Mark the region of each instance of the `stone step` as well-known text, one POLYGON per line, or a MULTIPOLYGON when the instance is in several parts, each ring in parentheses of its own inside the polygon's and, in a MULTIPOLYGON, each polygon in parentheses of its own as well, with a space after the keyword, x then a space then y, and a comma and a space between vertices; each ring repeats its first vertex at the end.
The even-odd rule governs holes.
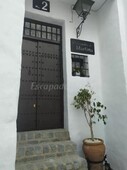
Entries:
POLYGON ((33 143, 29 144, 31 143, 24 144, 26 143, 21 144, 21 143, 17 145, 17 154, 16 158, 17 162, 23 162, 42 159, 46 160, 48 158, 56 158, 62 156, 74 154, 76 153, 76 144, 71 141, 58 141, 56 142, 47 142, 33 143))
POLYGON ((74 154, 74 155, 69 156, 69 155, 58 157, 60 158, 54 158, 45 160, 41 159, 43 160, 36 160, 24 162, 17 162, 16 165, 16 170, 87 170, 86 163, 86 161, 82 158, 77 155, 74 154))
POLYGON ((63 129, 56 129, 54 130, 44 130, 36 131, 22 132, 18 133, 17 138, 17 145, 16 166, 16 170, 87 170, 86 165, 86 160, 82 158, 77 155, 76 150, 76 145, 71 141, 70 140, 69 132, 67 130, 63 129))
POLYGON ((61 141, 70 140, 69 132, 67 130, 63 129, 54 129, 56 130, 52 129, 54 130, 43 130, 33 131, 23 132, 19 132, 17 135, 17 142, 18 144, 35 142, 35 143, 39 142, 37 143, 56 141, 61 141))

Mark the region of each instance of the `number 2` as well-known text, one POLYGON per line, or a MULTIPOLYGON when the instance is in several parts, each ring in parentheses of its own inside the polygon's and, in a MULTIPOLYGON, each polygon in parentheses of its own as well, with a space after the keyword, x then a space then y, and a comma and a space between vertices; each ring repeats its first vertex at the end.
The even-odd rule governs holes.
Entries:
POLYGON ((42 4, 42 10, 48 11, 48 7, 47 9, 48 6, 48 3, 45 1, 43 1, 42 4))

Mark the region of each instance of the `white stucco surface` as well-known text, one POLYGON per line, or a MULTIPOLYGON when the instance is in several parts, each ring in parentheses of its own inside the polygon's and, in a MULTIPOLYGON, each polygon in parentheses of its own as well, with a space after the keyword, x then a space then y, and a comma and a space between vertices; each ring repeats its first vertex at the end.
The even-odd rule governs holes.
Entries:
MULTIPOLYGON (((32 0, 26 0, 25 4, 26 12, 25 16, 42 21, 61 25, 63 28, 63 58, 64 80, 65 89, 64 92, 64 125, 69 131, 72 139, 78 146, 78 153, 83 156, 81 144, 83 139, 90 136, 88 127, 85 120, 82 110, 76 110, 72 104, 73 102, 73 98, 79 89, 84 87, 89 82, 96 93, 96 97, 100 100, 107 106, 108 122, 104 132, 104 126, 101 124, 95 125, 95 136, 102 138, 106 141, 106 144, 108 159, 111 165, 114 170, 126 170, 127 150, 126 142, 127 136, 126 130, 127 128, 127 109, 126 105, 127 101, 127 47, 127 20, 126 22, 127 14, 126 8, 127 6, 127 0, 108 0, 100 11, 96 13, 91 12, 84 24, 80 39, 95 42, 95 55, 88 55, 90 78, 78 77, 73 77, 71 74, 71 61, 70 38, 76 38, 76 28, 81 20, 77 16, 77 15, 73 10, 73 22, 72 19, 71 6, 67 3, 61 2, 58 0, 51 0, 50 3, 51 10, 49 13, 38 10, 32 8, 32 0)), ((0 8, 1 31, 0 34, 0 53, 1 57, 0 66, 0 130, 0 170, 14 170, 16 147, 16 123, 18 102, 19 88, 20 83, 21 59, 22 29, 23 31, 24 4, 24 0, 20 1, 14 0, 7 0, 1 3, 0 8)))
POLYGON ((127 89, 126 87, 127 77, 126 73, 127 69, 126 60, 127 56, 126 49, 126 26, 126 20, 125 16, 127 13, 124 8, 125 8, 126 3, 124 0, 120 2, 119 0, 117 1, 110 1, 106 3, 103 9, 98 13, 100 30, 99 28, 100 35, 99 33, 100 43, 101 59, 102 85, 103 97, 104 101, 108 107, 107 111, 108 117, 108 123, 106 127, 106 142, 108 159, 111 164, 112 168, 116 170, 126 170, 127 150, 126 142, 127 138, 127 132, 126 134, 127 124, 126 122, 127 118, 127 109, 126 105, 127 101, 127 89))
POLYGON ((88 81, 96 92, 98 98, 103 100, 104 104, 107 106, 108 122, 104 132, 104 128, 102 124, 95 126, 95 133, 97 137, 101 137, 106 140, 106 144, 108 159, 111 164, 112 168, 116 170, 126 170, 127 149, 126 144, 127 134, 126 132, 127 126, 126 122, 127 118, 127 110, 126 106, 127 100, 127 47, 127 20, 126 22, 127 14, 126 8, 127 6, 127 0, 108 0, 98 13, 91 13, 88 17, 83 26, 83 30, 80 39, 84 40, 93 41, 95 44, 95 56, 88 55, 89 63, 90 78, 72 77, 71 72, 71 59, 70 42, 70 38, 76 38, 75 30, 78 25, 80 21, 74 11, 73 14, 73 22, 69 22, 72 20, 71 6, 63 2, 59 2, 58 0, 51 0, 51 12, 47 13, 33 9, 32 8, 32 0, 27 0, 26 5, 27 17, 28 13, 37 14, 46 21, 53 21, 60 23, 63 27, 63 46, 64 80, 65 84, 67 88, 65 88, 64 100, 65 100, 64 106, 65 116, 65 128, 69 129, 72 140, 77 143, 79 153, 82 154, 81 147, 82 143, 82 139, 89 136, 89 130, 87 125, 85 122, 83 112, 82 114, 80 110, 78 111, 72 106, 73 98, 76 93, 78 89, 84 87, 88 81))
MULTIPOLYGON (((45 12, 37 10, 32 8, 32 0, 27 0, 26 3, 26 16, 28 17, 32 17, 33 19, 37 19, 42 21, 55 23, 57 24, 61 24, 63 27, 63 58, 64 80, 65 87, 64 94, 64 120, 65 128, 68 128, 70 133, 71 137, 72 140, 77 143, 79 152, 82 156, 82 140, 86 137, 90 137, 90 135, 89 130, 84 117, 82 110, 76 110, 72 104, 73 102, 73 98, 76 94, 79 89, 84 87, 88 82, 90 83, 93 89, 97 93, 97 97, 100 99, 102 98, 101 93, 101 80, 100 63, 99 42, 98 35, 99 37, 97 21, 96 23, 97 18, 95 13, 91 13, 88 17, 83 26, 83 30, 80 39, 85 40, 91 41, 95 43, 95 55, 88 55, 90 77, 88 78, 77 77, 73 77, 71 72, 72 66, 71 59, 70 42, 70 38, 76 38, 76 28, 81 21, 81 20, 77 15, 75 11, 73 11, 73 22, 71 22, 72 20, 71 6, 67 3, 61 2, 58 0, 54 0, 50 1, 50 5, 51 9, 50 13, 45 12)), ((96 137, 99 137, 104 139, 104 128, 102 124, 100 124, 95 126, 95 133, 96 137)))
POLYGON ((18 99, 18 95, 20 79, 21 55, 22 30, 23 26, 24 6, 24 0, 20 1, 14 0, 5 0, 7 1, 2 1, 0 4, 0 19, 1 23, 0 34, 0 58, 1 56, 0 65, 0 119, 0 170, 14 170, 15 168, 15 164, 16 144, 16 123, 17 113, 18 99))
POLYGON ((126 9, 127 5, 127 1, 125 0, 117 0, 118 8, 119 19, 120 27, 121 43, 122 50, 123 64, 124 70, 124 74, 126 83, 125 87, 126 85, 126 92, 127 90, 127 73, 126 75, 127 67, 127 47, 126 49, 127 45, 127 37, 126 39, 127 35, 127 19, 126 21, 127 13, 126 9))

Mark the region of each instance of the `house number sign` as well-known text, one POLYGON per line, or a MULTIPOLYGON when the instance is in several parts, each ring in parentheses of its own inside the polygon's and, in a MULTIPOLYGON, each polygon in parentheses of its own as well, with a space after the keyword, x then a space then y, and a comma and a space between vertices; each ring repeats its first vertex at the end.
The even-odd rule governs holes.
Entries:
POLYGON ((50 12, 50 2, 46 0, 33 0, 33 8, 47 12, 50 12))

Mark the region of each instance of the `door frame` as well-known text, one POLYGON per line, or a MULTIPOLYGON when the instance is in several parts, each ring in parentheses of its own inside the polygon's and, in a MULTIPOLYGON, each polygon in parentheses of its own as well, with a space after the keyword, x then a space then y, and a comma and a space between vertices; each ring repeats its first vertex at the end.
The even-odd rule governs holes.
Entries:
MULTIPOLYGON (((56 27, 57 26, 61 29, 61 40, 58 44, 58 42, 51 41, 46 39, 41 40, 43 39, 39 39, 35 37, 33 38, 34 37, 30 37, 23 35, 23 40, 26 40, 33 41, 37 42, 38 45, 39 42, 43 42, 51 44, 55 44, 59 45, 60 49, 61 63, 61 81, 64 86, 64 82, 63 79, 64 81, 63 76, 64 76, 63 73, 63 56, 62 51, 63 53, 62 48, 62 26, 60 26, 49 23, 45 23, 45 25, 50 26, 48 25, 56 27)), ((62 94, 62 107, 61 105, 62 109, 62 118, 63 116, 62 120, 63 118, 62 122, 63 124, 62 125, 64 128, 64 89, 63 87, 62 94)), ((39 23, 43 23, 45 22, 38 21, 28 18, 27 19, 28 21, 33 21, 38 23, 41 22, 39 23)), ((25 17, 24 22, 26 19, 26 18, 25 17)))

